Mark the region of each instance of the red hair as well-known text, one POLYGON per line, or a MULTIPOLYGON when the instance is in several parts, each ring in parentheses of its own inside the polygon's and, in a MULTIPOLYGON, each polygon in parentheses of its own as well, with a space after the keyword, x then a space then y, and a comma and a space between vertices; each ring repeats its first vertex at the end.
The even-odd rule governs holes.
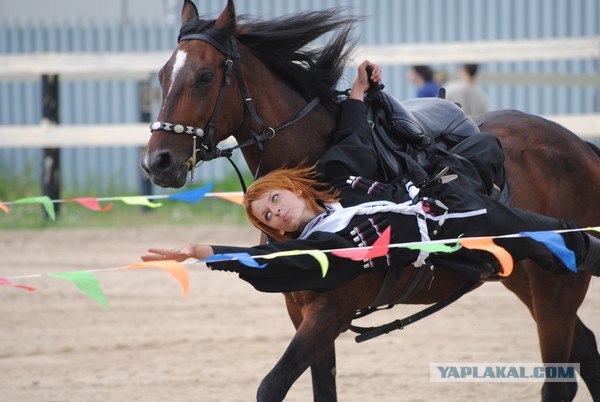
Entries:
POLYGON ((331 188, 331 186, 317 180, 319 175, 316 171, 314 166, 311 167, 285 168, 274 170, 259 178, 249 186, 244 196, 244 204, 248 218, 253 225, 273 239, 280 241, 292 238, 292 234, 286 233, 282 235, 279 231, 270 227, 259 220, 252 212, 251 207, 253 202, 260 199, 273 189, 281 189, 290 191, 298 194, 307 201, 308 207, 314 210, 318 210, 322 203, 334 203, 339 201, 339 191, 331 188))

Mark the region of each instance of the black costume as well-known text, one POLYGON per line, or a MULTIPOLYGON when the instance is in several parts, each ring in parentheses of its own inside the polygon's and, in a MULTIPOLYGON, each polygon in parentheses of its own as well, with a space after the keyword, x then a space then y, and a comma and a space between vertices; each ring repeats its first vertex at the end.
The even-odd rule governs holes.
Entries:
MULTIPOLYGON (((461 174, 455 180, 442 184, 437 181, 425 186, 415 195, 417 188, 410 184, 426 181, 430 175, 408 157, 401 161, 406 173, 388 184, 374 181, 378 173, 377 155, 373 143, 372 133, 367 121, 365 103, 349 98, 343 103, 338 131, 334 135, 333 144, 320 158, 317 168, 324 176, 324 180, 341 191, 342 205, 327 206, 328 210, 308 223, 299 239, 251 247, 212 246, 215 254, 245 252, 254 255, 297 249, 329 249, 353 247, 365 237, 364 245, 371 245, 374 238, 388 226, 392 228, 391 243, 400 243, 436 239, 476 236, 500 235, 526 231, 569 229, 576 227, 564 221, 505 206, 473 189, 475 185, 468 176, 461 174)), ((427 255, 415 250, 391 248, 387 256, 377 258, 372 261, 354 261, 329 254, 330 268, 326 276, 322 279, 319 263, 309 255, 286 257, 258 261, 269 265, 262 269, 248 267, 236 261, 208 263, 209 268, 236 272, 260 291, 275 292, 302 290, 326 291, 347 282, 359 275, 386 269, 390 266, 400 267, 415 263, 422 264, 427 255)), ((454 253, 427 256, 433 263, 462 273, 472 279, 479 279, 482 266, 498 264, 495 258, 486 252, 463 249, 454 253)), ((497 239, 496 243, 505 248, 517 260, 531 258, 544 268, 554 271, 566 271, 564 265, 543 245, 527 237, 515 239, 497 239)), ((575 252, 577 264, 581 262, 587 249, 587 236, 580 231, 562 235, 568 248, 575 252)), ((441 156, 436 163, 436 173, 447 166, 453 171, 464 169, 464 163, 451 156, 441 156)))

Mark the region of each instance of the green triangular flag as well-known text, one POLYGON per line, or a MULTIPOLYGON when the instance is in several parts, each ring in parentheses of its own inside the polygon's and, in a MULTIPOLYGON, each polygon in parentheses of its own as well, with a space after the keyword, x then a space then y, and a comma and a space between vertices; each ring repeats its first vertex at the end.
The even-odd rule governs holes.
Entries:
POLYGON ((117 197, 116 199, 120 200, 125 203, 129 205, 139 205, 148 207, 152 208, 156 208, 162 206, 162 204, 161 203, 157 203, 151 202, 148 198, 141 196, 128 196, 126 197, 117 197))
POLYGON ((51 199, 47 196, 39 196, 37 197, 31 197, 18 199, 13 202, 15 204, 39 203, 41 203, 48 215, 52 220, 56 220, 54 205, 51 199))
POLYGON ((85 294, 102 305, 106 308, 109 308, 108 302, 104 293, 96 277, 87 272, 66 272, 62 273, 51 273, 47 275, 50 276, 66 280, 73 283, 85 294))
POLYGON ((430 253, 452 253, 460 249, 462 247, 458 241, 454 246, 450 246, 443 244, 430 244, 426 243, 414 245, 407 245, 401 247, 406 248, 413 250, 419 250, 424 251, 430 253))
POLYGON ((306 254, 310 255, 317 260, 321 268, 322 273, 322 277, 325 277, 328 271, 329 265, 329 261, 326 254, 319 250, 288 250, 290 251, 285 251, 259 256, 259 258, 270 259, 287 256, 305 255, 306 254))

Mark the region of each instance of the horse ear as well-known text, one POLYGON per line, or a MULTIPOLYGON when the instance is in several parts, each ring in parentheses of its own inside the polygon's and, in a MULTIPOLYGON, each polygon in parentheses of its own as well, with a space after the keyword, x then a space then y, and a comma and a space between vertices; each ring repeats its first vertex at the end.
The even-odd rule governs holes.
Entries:
POLYGON ((181 20, 182 24, 183 25, 199 16, 198 11, 193 1, 189 0, 185 0, 184 3, 182 10, 181 16, 181 20))
POLYGON ((217 19, 215 23, 215 27, 221 29, 225 30, 229 30, 234 28, 236 24, 236 14, 235 9, 234 0, 228 0, 227 5, 221 14, 217 19))

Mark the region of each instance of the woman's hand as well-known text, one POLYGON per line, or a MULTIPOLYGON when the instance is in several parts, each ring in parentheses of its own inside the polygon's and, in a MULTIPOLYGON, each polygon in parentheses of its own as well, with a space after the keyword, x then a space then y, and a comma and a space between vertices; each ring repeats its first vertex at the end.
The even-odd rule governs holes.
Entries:
POLYGON ((146 261, 175 260, 175 261, 182 262, 190 258, 192 258, 200 260, 208 257, 214 255, 211 245, 199 244, 190 244, 178 249, 158 249, 152 248, 148 250, 151 254, 141 256, 141 260, 146 261))
POLYGON ((364 93, 368 90, 370 85, 369 82, 368 75, 366 71, 366 67, 372 67, 371 80, 376 83, 379 83, 381 80, 381 71, 379 66, 365 59, 358 68, 357 78, 356 79, 352 86, 351 92, 349 97, 353 99, 363 100, 364 93))

